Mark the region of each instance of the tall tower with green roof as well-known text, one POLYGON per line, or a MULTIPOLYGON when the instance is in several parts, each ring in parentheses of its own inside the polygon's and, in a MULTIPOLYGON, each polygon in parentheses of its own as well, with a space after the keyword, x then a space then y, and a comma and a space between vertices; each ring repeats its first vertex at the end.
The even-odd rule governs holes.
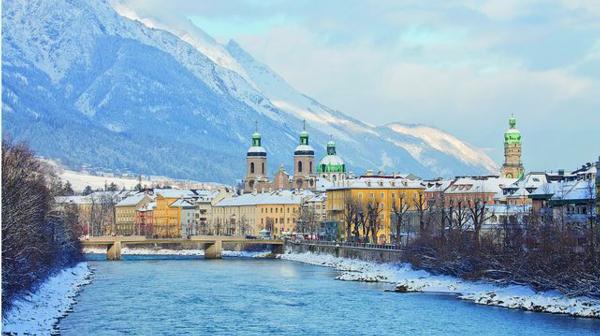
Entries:
POLYGON ((306 129, 306 124, 304 120, 303 129, 299 135, 300 142, 294 152, 294 174, 293 179, 294 183, 293 187, 300 189, 314 189, 316 186, 316 179, 314 163, 314 149, 309 143, 309 135, 306 129))
POLYGON ((252 140, 251 147, 248 149, 246 158, 247 166, 247 170, 246 177, 244 181, 244 191, 246 192, 259 191, 269 189, 269 181, 267 177, 267 172, 266 168, 267 162, 267 153, 264 147, 262 147, 261 135, 258 131, 258 125, 255 126, 255 131, 252 135, 252 140))
POLYGON ((505 160, 501 172, 502 177, 511 178, 521 178, 524 174, 524 169, 521 158, 522 154, 522 146, 521 133, 516 127, 516 119, 513 114, 509 119, 509 129, 504 134, 504 152, 505 160))

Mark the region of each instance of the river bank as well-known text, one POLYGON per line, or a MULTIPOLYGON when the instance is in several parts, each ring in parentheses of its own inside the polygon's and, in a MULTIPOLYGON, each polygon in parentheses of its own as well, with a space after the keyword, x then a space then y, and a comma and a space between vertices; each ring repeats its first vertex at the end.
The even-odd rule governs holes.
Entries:
POLYGON ((336 279, 350 281, 381 282, 393 284, 398 292, 419 292, 455 294, 458 298, 479 304, 532 311, 560 314, 566 314, 577 317, 600 318, 600 301, 585 297, 569 298, 557 292, 535 292, 531 288, 519 285, 507 286, 500 286, 492 283, 480 281, 478 282, 466 281, 449 276, 433 275, 425 271, 413 269, 408 263, 379 263, 363 261, 355 259, 341 258, 326 254, 308 253, 287 253, 280 256, 282 259, 335 268, 341 272, 336 279))
POLYGON ((92 272, 85 261, 74 266, 67 268, 48 278, 38 289, 31 293, 19 296, 13 303, 12 307, 5 315, 2 322, 2 333, 14 335, 48 335, 56 332, 56 325, 71 309, 78 294, 85 285, 90 283, 92 279, 92 272))
MULTIPOLYGON (((166 256, 170 255, 177 256, 204 256, 204 249, 174 249, 156 248, 158 249, 150 248, 135 248, 123 247, 121 251, 121 255, 146 255, 150 256, 154 255, 161 256, 166 256)), ((273 254, 269 251, 242 251, 222 250, 222 257, 234 257, 265 258, 273 254)), ((83 249, 83 254, 105 254, 107 249, 99 248, 93 248, 87 247, 83 249)))

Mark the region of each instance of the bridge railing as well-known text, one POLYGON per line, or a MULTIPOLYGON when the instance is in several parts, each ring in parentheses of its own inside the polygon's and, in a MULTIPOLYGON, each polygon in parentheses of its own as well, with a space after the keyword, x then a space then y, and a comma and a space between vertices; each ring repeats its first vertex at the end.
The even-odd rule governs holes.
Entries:
POLYGON ((323 240, 290 240, 290 242, 295 243, 309 245, 331 246, 334 247, 346 247, 361 248, 372 249, 395 250, 400 250, 404 249, 401 246, 393 244, 377 244, 354 242, 327 241, 323 240))

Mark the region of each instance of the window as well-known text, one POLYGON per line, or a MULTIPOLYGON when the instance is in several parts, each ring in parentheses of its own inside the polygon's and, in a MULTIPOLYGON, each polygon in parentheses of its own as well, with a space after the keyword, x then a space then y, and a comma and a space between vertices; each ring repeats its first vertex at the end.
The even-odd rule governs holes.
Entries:
POLYGON ((250 165, 250 173, 253 174, 254 174, 255 171, 254 162, 251 162, 250 165))
POLYGON ((309 163, 309 173, 312 173, 313 171, 313 163, 311 160, 309 163))
POLYGON ((265 164, 263 161, 262 166, 262 172, 261 172, 264 176, 265 174, 265 164))
POLYGON ((302 172, 302 163, 300 160, 298 163, 298 172, 302 172))

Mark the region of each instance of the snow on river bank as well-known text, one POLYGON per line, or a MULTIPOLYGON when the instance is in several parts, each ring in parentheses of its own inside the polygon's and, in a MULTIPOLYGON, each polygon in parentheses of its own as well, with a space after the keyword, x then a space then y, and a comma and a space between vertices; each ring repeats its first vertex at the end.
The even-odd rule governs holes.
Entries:
POLYGON ((309 253, 290 253, 281 255, 283 259, 336 268, 341 272, 337 279, 352 281, 381 282, 396 284, 396 291, 404 292, 454 293, 461 299, 472 301, 479 304, 521 309, 540 312, 568 314, 574 316, 600 318, 600 301, 585 297, 569 298, 557 292, 536 292, 527 286, 515 285, 503 287, 482 281, 466 281, 450 276, 436 276, 422 270, 413 270, 409 264, 395 264, 387 263, 381 264, 346 258, 338 258, 330 255, 309 253))
POLYGON ((48 335, 56 332, 56 326, 60 318, 64 316, 68 313, 75 302, 75 298, 83 286, 91 282, 91 277, 92 273, 85 262, 81 262, 75 266, 62 270, 48 279, 33 293, 17 298, 10 309, 5 315, 2 322, 2 334, 27 335, 48 335))
MULTIPOLYGON (((121 251, 121 255, 159 255, 163 256, 165 255, 188 256, 204 256, 204 250, 200 249, 166 249, 160 248, 156 249, 150 248, 133 248, 123 247, 121 251)), ((271 251, 235 251, 223 250, 221 256, 228 257, 262 258, 271 255, 271 251)), ((85 247, 83 253, 102 254, 106 254, 106 248, 95 248, 85 247)))

